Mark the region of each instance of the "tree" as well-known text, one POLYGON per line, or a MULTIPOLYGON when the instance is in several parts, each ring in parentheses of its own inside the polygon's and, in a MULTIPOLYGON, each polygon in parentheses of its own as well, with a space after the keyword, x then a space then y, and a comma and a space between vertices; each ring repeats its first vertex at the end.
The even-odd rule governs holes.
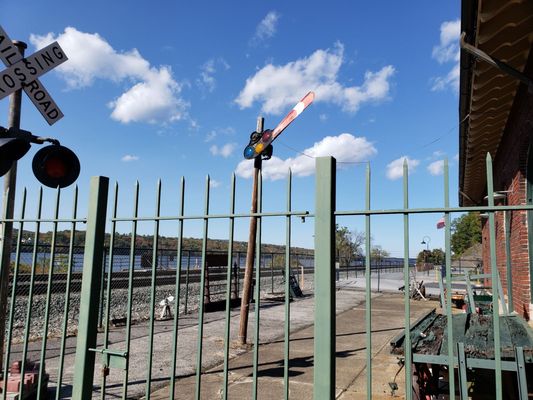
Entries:
POLYGON ((438 265, 442 265, 444 263, 445 255, 444 251, 439 248, 431 250, 423 250, 418 253, 417 259, 417 263, 426 263, 438 265))
POLYGON ((361 257, 363 253, 362 248, 365 241, 365 235, 356 231, 350 231, 347 227, 336 225, 336 245, 337 259, 341 266, 347 266, 358 257, 361 257))
POLYGON ((386 250, 384 250, 381 246, 377 245, 376 245, 372 247, 371 252, 371 258, 379 262, 380 262, 385 258, 390 256, 390 253, 386 250))
POLYGON ((479 215, 479 212, 470 212, 459 217, 453 220, 451 226, 451 249, 456 257, 463 254, 463 252, 472 246, 477 243, 481 243, 481 223, 479 215))

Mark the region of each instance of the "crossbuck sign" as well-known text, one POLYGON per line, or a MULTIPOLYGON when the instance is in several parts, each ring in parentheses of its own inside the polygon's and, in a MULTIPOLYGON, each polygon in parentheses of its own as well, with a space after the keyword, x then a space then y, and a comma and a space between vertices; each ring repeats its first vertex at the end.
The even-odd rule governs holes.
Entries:
POLYGON ((67 57, 57 42, 51 44, 28 57, 24 58, 2 27, 0 25, 0 58, 7 68, 0 72, 0 100, 17 90, 22 88, 42 115, 51 126, 63 117, 63 114, 50 95, 38 79, 38 77, 66 61, 67 57))

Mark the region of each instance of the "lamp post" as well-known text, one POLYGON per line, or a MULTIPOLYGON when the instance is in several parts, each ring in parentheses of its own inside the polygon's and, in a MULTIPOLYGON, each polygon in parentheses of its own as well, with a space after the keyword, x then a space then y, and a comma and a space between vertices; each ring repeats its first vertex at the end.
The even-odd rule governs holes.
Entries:
POLYGON ((426 248, 426 250, 430 251, 429 250, 429 243, 431 240, 432 239, 428 236, 424 236, 421 242, 421 244, 428 246, 426 248))
POLYGON ((429 252, 429 244, 431 240, 432 239, 428 236, 423 236, 423 238, 421 242, 422 245, 426 244, 426 250, 424 254, 424 268, 426 268, 427 269, 427 273, 429 276, 429 268, 428 270, 427 267, 427 256, 429 252))

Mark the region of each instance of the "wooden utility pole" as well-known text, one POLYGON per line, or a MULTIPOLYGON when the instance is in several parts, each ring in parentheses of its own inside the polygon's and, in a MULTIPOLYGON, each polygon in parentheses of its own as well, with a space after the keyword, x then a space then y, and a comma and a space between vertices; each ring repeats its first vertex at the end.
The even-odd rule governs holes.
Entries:
MULTIPOLYGON (((0 371, 2 370, 3 364, 5 325, 7 318, 7 304, 8 298, 10 265, 11 261, 13 222, 9 221, 4 221, 2 235, 4 240, 0 245, 2 248, 0 264, 0 371)), ((2 216, 6 220, 12 220, 14 215, 14 205, 16 189, 17 161, 14 161, 10 169, 4 177, 3 212, 6 213, 2 216)), ((22 88, 10 94, 10 98, 8 122, 8 128, 12 128, 16 131, 20 130, 22 88)), ((21 55, 24 56, 24 50, 28 47, 25 43, 18 41, 13 41, 13 43, 18 49, 21 55)))
MULTIPOLYGON (((243 283, 243 292, 241 301, 240 320, 238 343, 242 345, 246 344, 247 338, 247 333, 249 309, 252 281, 254 260, 255 256, 257 217, 252 216, 250 220, 249 237, 247 251, 245 271, 243 283)), ((258 180, 262 166, 262 160, 261 155, 254 158, 254 168, 252 194, 251 214, 257 213, 258 180)), ((256 132, 262 133, 264 128, 264 117, 258 117, 257 122, 256 132)))

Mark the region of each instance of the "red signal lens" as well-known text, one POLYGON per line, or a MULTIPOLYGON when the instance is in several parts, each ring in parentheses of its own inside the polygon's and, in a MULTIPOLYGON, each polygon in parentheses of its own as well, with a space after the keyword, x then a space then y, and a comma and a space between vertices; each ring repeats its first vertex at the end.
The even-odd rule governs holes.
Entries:
POLYGON ((42 148, 36 153, 32 162, 32 169, 36 178, 44 185, 53 188, 63 188, 68 186, 75 182, 79 175, 80 171, 80 163, 78 158, 72 150, 60 145, 53 144, 42 148))
POLYGON ((269 141, 272 135, 272 131, 270 130, 268 130, 264 132, 262 136, 262 141, 266 143, 267 142, 269 141))
POLYGON ((60 178, 64 177, 67 173, 67 169, 65 164, 63 160, 62 160, 57 157, 51 157, 46 160, 44 165, 44 169, 47 174, 52 178, 60 178))

